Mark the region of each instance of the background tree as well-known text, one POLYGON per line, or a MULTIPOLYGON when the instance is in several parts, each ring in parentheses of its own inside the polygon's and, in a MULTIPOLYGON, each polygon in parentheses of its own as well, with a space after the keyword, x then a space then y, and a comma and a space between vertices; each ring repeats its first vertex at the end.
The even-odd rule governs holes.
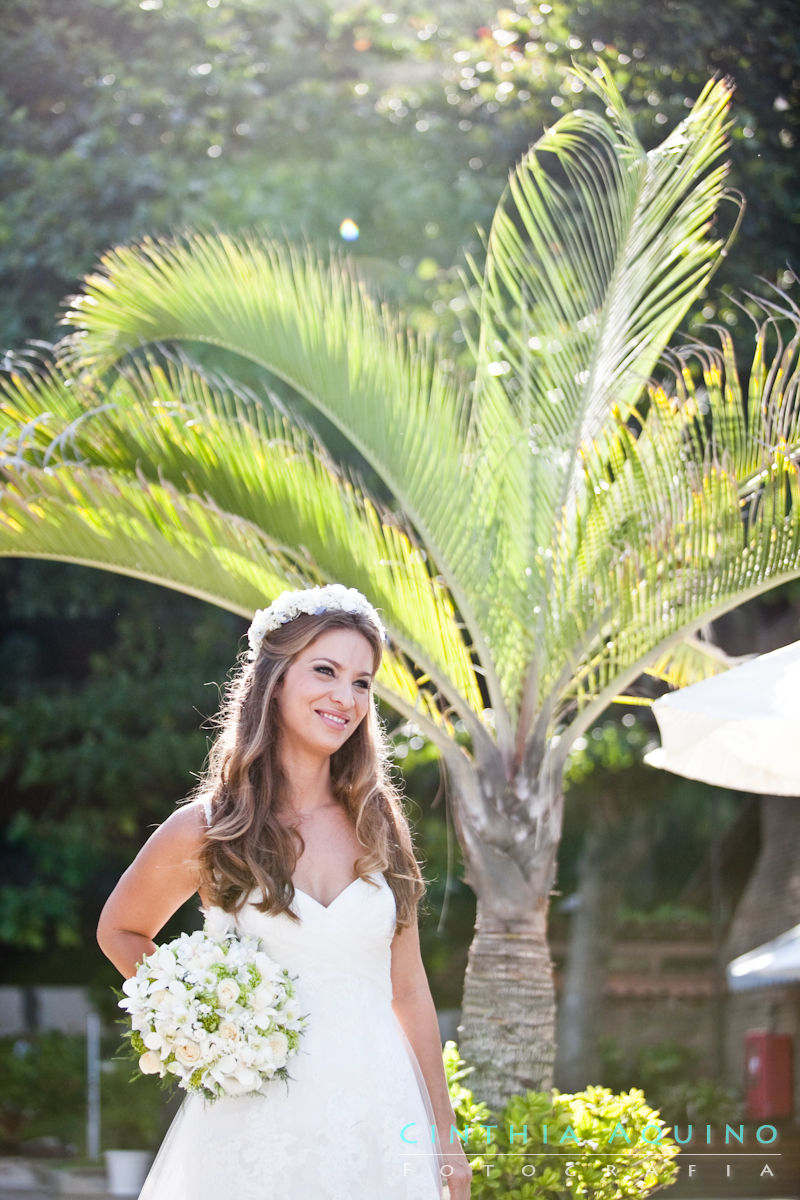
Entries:
POLYGON ((452 262, 480 211, 487 218, 503 178, 488 183, 468 167, 468 141, 434 134, 434 144, 382 96, 388 78, 416 76, 429 88, 437 78, 438 34, 449 44, 448 19, 457 15, 459 34, 468 31, 476 3, 439 2, 439 25, 413 4, 402 5, 403 19, 360 4, 349 7, 323 0, 303 0, 291 6, 252 0, 208 5, 205 0, 136 4, 123 0, 75 0, 68 13, 48 0, 9 0, 3 11, 4 38, 0 51, 0 115, 5 131, 0 167, 3 218, 0 227, 0 342, 5 346, 52 335, 56 308, 106 246, 138 235, 192 224, 237 230, 254 225, 329 244, 345 217, 356 220, 361 234, 354 249, 388 290, 408 292, 421 283, 412 268, 432 249, 438 261, 452 262))
POLYGON ((546 939, 546 917, 561 823, 561 770, 570 745, 644 668, 664 662, 693 627, 800 571, 795 450, 798 310, 783 302, 795 340, 774 347, 761 329, 748 388, 742 391, 727 335, 717 353, 706 347, 643 392, 673 330, 702 290, 724 246, 710 228, 722 196, 727 88, 715 83, 665 142, 645 153, 611 79, 578 74, 612 115, 569 114, 541 139, 517 170, 491 228, 482 275, 474 388, 401 331, 346 272, 263 242, 199 237, 112 251, 87 285, 67 374, 14 371, 3 406, 20 439, 9 443, 2 537, 6 553, 55 555, 163 581, 244 614, 286 582, 346 577, 381 605, 393 640, 379 684, 383 696, 438 744, 453 782, 454 814, 479 912, 464 993, 463 1053, 477 1064, 487 1100, 549 1078, 553 1054, 553 999, 546 939), (334 470, 322 449, 270 412, 270 396, 231 391, 190 360, 126 354, 132 345, 156 339, 216 344, 282 380, 348 439, 390 493, 400 523, 334 470), (456 718, 470 735, 467 749, 452 740, 456 718), (693 380, 692 362, 703 368, 702 393, 693 380))
MULTIPOLYGON (((0 55, 0 118, 5 132, 0 157, 0 344, 17 346, 27 337, 50 338, 57 306, 108 244, 191 224, 239 230, 252 225, 328 244, 346 216, 358 222, 361 237, 349 249, 389 296, 401 299, 414 318, 443 334, 461 336, 456 322, 444 323, 449 302, 462 303, 453 275, 478 226, 487 227, 509 171, 531 142, 580 94, 580 83, 567 73, 572 58, 587 66, 601 52, 627 97, 645 145, 655 144, 713 72, 730 75, 738 88, 732 135, 732 185, 749 197, 738 252, 722 269, 718 282, 748 286, 757 273, 774 280, 798 257, 796 146, 800 121, 800 25, 794 0, 734 0, 711 11, 701 0, 675 0, 643 6, 630 0, 510 4, 496 15, 478 0, 400 0, 387 11, 367 3, 300 0, 289 9, 273 0, 160 0, 72 0, 68 14, 50 0, 5 0, 0 55)), ((735 306, 722 305, 724 320, 736 320, 735 306)), ((716 309, 714 296, 704 298, 706 317, 716 309)))
POLYGON ((185 795, 205 755, 207 736, 199 726, 216 710, 218 694, 210 679, 222 682, 243 624, 237 618, 188 598, 129 579, 123 590, 114 576, 45 562, 6 561, 1 565, 6 597, 0 632, 0 775, 3 780, 0 911, 4 982, 34 983, 41 968, 36 952, 47 962, 47 982, 116 982, 96 951, 94 931, 101 904, 153 824, 163 820, 167 805, 185 795))

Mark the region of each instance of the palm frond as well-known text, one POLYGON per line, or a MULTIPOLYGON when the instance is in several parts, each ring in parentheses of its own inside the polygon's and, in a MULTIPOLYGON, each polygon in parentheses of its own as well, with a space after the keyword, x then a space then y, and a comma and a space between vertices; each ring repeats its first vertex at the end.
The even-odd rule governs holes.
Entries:
MULTIPOLYGON (((109 570, 182 591, 248 619, 256 607, 285 588, 325 582, 324 576, 313 574, 313 564, 305 564, 303 571, 260 531, 217 511, 197 498, 184 496, 170 486, 122 477, 100 470, 26 468, 21 474, 6 466, 4 486, 0 490, 0 555, 49 559, 109 570)), ((377 692, 389 705, 416 721, 425 734, 449 752, 451 746, 451 720, 432 692, 421 687, 400 648, 388 646, 376 683, 377 692)))
POLYGON ((575 728, 584 727, 641 673, 675 655, 685 636, 726 611, 800 573, 800 311, 788 323, 789 337, 769 319, 757 329, 755 352, 747 386, 741 383, 727 334, 720 330, 720 348, 685 351, 672 378, 673 388, 652 386, 648 413, 623 422, 582 452, 587 483, 576 519, 562 524, 556 575, 559 582, 550 611, 548 660, 556 664, 544 684, 543 712, 578 710, 575 728))
POLYGON ((537 142, 515 170, 491 226, 481 287, 477 390, 473 416, 473 441, 484 449, 478 471, 481 487, 488 478, 504 487, 493 572, 501 572, 515 601, 521 595, 529 615, 524 658, 539 663, 542 624, 529 618, 535 606, 542 610, 553 583, 548 554, 554 548, 556 522, 583 482, 578 448, 601 435, 615 412, 624 418, 637 402, 672 333, 709 278, 721 251, 721 240, 710 229, 724 191, 725 168, 717 162, 724 149, 730 87, 722 81, 708 84, 687 117, 660 146, 644 151, 609 72, 601 68, 597 77, 578 70, 578 77, 606 104, 607 117, 584 111, 566 115, 537 142))
MULTIPOLYGON (((21 469, 38 472, 40 481, 51 473, 79 488, 82 477, 108 480, 103 520, 119 536, 129 527, 125 552, 136 555, 136 540, 147 541, 144 523, 109 525, 108 513, 117 487, 120 505, 130 504, 129 485, 168 488, 173 496, 216 516, 207 531, 209 555, 214 555, 215 535, 227 523, 248 530, 255 547, 268 544, 280 565, 269 583, 273 590, 282 570, 294 580, 346 579, 369 593, 381 609, 399 654, 406 656, 428 680, 427 689, 416 682, 414 674, 395 666, 396 679, 404 681, 405 703, 426 705, 425 695, 439 693, 442 714, 452 709, 473 728, 474 737, 488 736, 476 716, 483 706, 470 655, 446 589, 429 574, 424 556, 403 530, 383 519, 369 498, 314 451, 305 437, 242 396, 218 390, 184 364, 141 363, 117 374, 102 403, 89 384, 65 380, 53 372, 12 376, 2 388, 2 410, 23 432, 13 453, 7 436, 5 466, 20 487, 21 469)), ((79 519, 64 530, 62 547, 82 530, 79 519)), ((244 609, 263 602, 270 590, 255 596, 249 591, 244 609)), ((176 511, 170 531, 170 544, 177 538, 180 520, 176 511)), ((155 509, 150 513, 158 534, 163 523, 155 509)), ((164 582, 176 585, 167 571, 164 582)), ((14 508, 9 493, 7 515, 14 508)))
POLYGON ((659 679, 673 688, 680 688, 725 672, 741 660, 725 653, 720 647, 697 636, 689 636, 673 646, 669 647, 651 662, 644 673, 659 679))
POLYGON ((23 471, 8 462, 3 464, 0 515, 0 551, 1 555, 46 558, 98 567, 172 587, 246 617, 263 599, 286 586, 286 580, 301 578, 290 561, 256 529, 166 485, 154 484, 143 477, 115 477, 105 470, 26 466, 23 471))
POLYGON ((398 322, 376 307, 344 262, 322 266, 310 251, 303 253, 263 239, 200 235, 145 241, 136 246, 113 249, 102 258, 101 270, 89 277, 68 318, 79 326, 67 345, 71 370, 100 374, 130 351, 151 340, 212 343, 263 367, 292 387, 333 423, 383 480, 438 575, 443 578, 482 665, 500 731, 505 723, 505 701, 485 632, 485 614, 502 590, 489 571, 493 499, 490 486, 478 494, 464 443, 470 401, 468 390, 450 373, 442 369, 431 347, 410 337, 398 322))

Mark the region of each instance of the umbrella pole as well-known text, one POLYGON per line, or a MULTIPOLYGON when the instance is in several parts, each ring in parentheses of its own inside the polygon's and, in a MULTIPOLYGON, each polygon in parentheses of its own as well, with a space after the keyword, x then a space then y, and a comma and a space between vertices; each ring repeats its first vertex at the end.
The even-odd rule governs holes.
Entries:
POLYGON ((713 995, 712 999, 714 1020, 714 1073, 720 1080, 724 1076, 725 1054, 725 965, 723 961, 722 896, 722 869, 721 840, 719 832, 719 803, 716 789, 711 788, 711 811, 712 833, 710 849, 711 915, 713 958, 713 995))

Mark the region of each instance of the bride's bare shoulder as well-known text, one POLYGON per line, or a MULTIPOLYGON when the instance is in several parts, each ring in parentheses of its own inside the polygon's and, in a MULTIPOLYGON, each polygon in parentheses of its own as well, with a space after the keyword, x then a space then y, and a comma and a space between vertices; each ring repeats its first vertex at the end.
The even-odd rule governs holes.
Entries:
POLYGON ((170 856, 186 860, 195 860, 203 847, 207 825, 204 810, 202 804, 193 802, 177 807, 155 831, 148 842, 151 847, 161 852, 168 852, 170 856))

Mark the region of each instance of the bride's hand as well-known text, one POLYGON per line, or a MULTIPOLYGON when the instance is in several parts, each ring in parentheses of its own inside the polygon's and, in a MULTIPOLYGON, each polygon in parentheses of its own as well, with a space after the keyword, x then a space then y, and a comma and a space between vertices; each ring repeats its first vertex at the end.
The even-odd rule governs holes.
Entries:
POLYGON ((447 1185, 449 1200, 469 1200, 472 1175, 470 1164, 464 1152, 456 1150, 446 1152, 443 1156, 443 1165, 448 1169, 443 1173, 443 1178, 447 1185))

